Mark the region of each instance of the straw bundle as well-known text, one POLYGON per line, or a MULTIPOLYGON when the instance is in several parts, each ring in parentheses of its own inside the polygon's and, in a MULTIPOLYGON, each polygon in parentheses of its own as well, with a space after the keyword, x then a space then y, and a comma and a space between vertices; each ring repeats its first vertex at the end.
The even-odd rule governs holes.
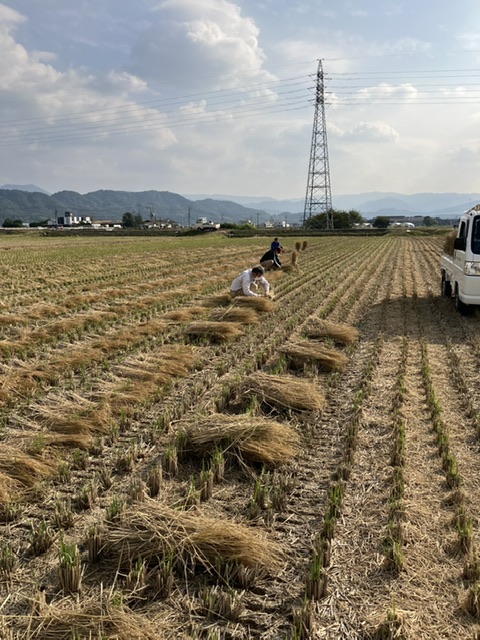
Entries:
POLYGON ((239 323, 223 322, 201 321, 191 322, 186 328, 184 332, 188 335, 194 337, 205 337, 213 341, 222 342, 232 340, 244 333, 239 323))
POLYGON ((222 294, 220 295, 212 296, 205 299, 201 304, 206 307, 229 306, 232 302, 232 298, 230 294, 222 294))
POLYGON ((293 251, 292 253, 291 260, 291 265, 297 265, 298 253, 297 251, 293 251))
POLYGON ((301 242, 297 241, 295 244, 295 249, 298 253, 301 249, 301 242))
POLYGON ((354 327, 344 324, 337 324, 320 320, 309 323, 303 332, 306 337, 313 339, 331 338, 336 343, 348 344, 356 342, 359 337, 359 331, 354 327))
POLYGON ((316 384, 310 381, 301 379, 291 375, 284 375, 280 376, 270 375, 262 372, 258 372, 247 377, 242 384, 240 392, 242 397, 246 400, 256 397, 270 405, 276 407, 300 410, 319 410, 323 408, 324 404, 324 396, 320 387, 316 384))
POLYGON ((243 324, 251 324, 258 323, 259 319, 258 310, 251 308, 242 308, 244 307, 237 308, 233 306, 225 310, 216 310, 209 316, 209 320, 217 322, 221 321, 232 322, 237 322, 243 324))
POLYGON ((188 512, 177 511, 154 500, 148 499, 144 502, 137 503, 126 510, 120 524, 110 522, 103 538, 102 555, 125 567, 140 557, 148 562, 175 553, 199 562, 206 567, 214 567, 220 562, 237 562, 249 567, 255 566, 272 568, 278 566, 283 554, 277 545, 246 526, 230 521, 205 517, 188 512))
POLYGON ((449 255, 453 255, 454 251, 454 243, 455 239, 457 236, 457 231, 455 230, 451 230, 445 237, 443 248, 444 253, 448 254, 449 255))
POLYGON ((69 640, 76 638, 107 638, 118 640, 156 640, 160 630, 163 638, 169 638, 179 637, 174 634, 174 630, 170 624, 170 637, 162 634, 167 631, 166 623, 164 629, 159 630, 145 617, 125 609, 117 604, 104 603, 93 600, 72 606, 71 599, 59 605, 51 605, 42 610, 39 615, 33 615, 29 620, 29 638, 37 640, 69 640))
POLYGON ((27 487, 33 486, 37 480, 45 478, 53 474, 55 470, 54 464, 43 459, 28 455, 20 450, 7 445, 3 445, 0 455, 0 473, 5 474, 20 485, 27 487))
POLYGON ((306 250, 306 249, 308 245, 308 241, 306 240, 305 239, 302 243, 301 251, 306 250))
POLYGON ((290 426, 268 419, 245 415, 237 416, 230 416, 222 414, 214 414, 207 417, 198 418, 184 428, 184 432, 186 439, 186 448, 191 449, 197 453, 204 453, 213 451, 219 446, 230 447, 241 455, 244 459, 267 464, 280 464, 285 463, 298 454, 300 447, 299 435, 290 426))
POLYGON ((205 308, 198 306, 192 306, 178 309, 167 312, 161 316, 163 320, 164 319, 168 320, 172 322, 185 322, 190 320, 195 317, 202 316, 205 312, 205 308))
POLYGON ((287 361, 289 365, 295 368, 301 368, 305 365, 313 365, 321 369, 328 371, 342 370, 348 361, 347 355, 337 350, 328 348, 320 344, 316 344, 311 342, 292 342, 280 347, 278 351, 286 356, 287 361))
POLYGON ((255 310, 261 313, 265 313, 274 311, 276 307, 275 303, 270 298, 262 296, 239 296, 234 299, 234 306, 240 306, 250 308, 255 310))

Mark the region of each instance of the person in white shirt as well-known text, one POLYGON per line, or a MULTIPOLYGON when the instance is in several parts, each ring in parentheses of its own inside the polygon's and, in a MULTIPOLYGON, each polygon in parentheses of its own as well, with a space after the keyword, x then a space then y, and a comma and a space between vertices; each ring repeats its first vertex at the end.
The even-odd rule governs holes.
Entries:
POLYGON ((253 268, 245 270, 233 280, 230 289, 231 297, 242 296, 257 296, 260 295, 252 290, 252 285, 256 288, 261 285, 263 287, 265 297, 269 295, 270 285, 264 276, 264 268, 261 266, 257 266, 253 268))

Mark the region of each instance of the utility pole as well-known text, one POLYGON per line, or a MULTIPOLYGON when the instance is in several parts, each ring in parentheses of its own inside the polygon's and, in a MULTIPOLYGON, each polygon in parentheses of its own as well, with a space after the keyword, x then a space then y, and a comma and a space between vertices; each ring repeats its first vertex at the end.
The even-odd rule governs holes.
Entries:
POLYGON ((324 90, 324 76, 322 63, 319 59, 317 72, 314 123, 313 128, 307 185, 303 219, 303 224, 313 216, 322 213, 326 213, 326 229, 333 229, 333 223, 330 178, 326 126, 324 90))
POLYGON ((188 213, 187 217, 188 221, 188 226, 190 229, 191 223, 191 209, 189 205, 188 209, 188 213))
POLYGON ((256 214, 256 216, 257 222, 256 227, 259 228, 259 215, 260 215, 258 211, 256 214))

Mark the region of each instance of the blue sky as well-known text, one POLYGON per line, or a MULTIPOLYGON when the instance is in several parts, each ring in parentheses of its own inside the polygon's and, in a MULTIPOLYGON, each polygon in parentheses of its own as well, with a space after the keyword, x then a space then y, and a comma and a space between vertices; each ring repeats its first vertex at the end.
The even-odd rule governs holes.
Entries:
POLYGON ((0 184, 35 184, 51 192, 67 189, 84 193, 100 189, 139 191, 154 189, 186 194, 217 194, 298 199, 305 195, 314 111, 312 100, 318 59, 322 59, 325 73, 326 118, 333 204, 335 195, 373 191, 408 193, 425 192, 480 192, 480 15, 475 0, 400 2, 296 0, 165 0, 0 0, 0 184))

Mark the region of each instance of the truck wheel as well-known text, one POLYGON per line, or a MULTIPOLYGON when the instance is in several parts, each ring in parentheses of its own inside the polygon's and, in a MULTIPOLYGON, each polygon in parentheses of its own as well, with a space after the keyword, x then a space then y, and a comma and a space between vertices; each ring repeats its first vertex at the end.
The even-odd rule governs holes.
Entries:
POLYGON ((467 315, 472 311, 471 307, 467 304, 460 300, 458 291, 457 289, 455 294, 454 301, 454 305, 456 310, 462 315, 467 315))
POLYGON ((452 292, 451 282, 446 280, 444 275, 442 275, 441 289, 441 293, 442 297, 449 298, 451 298, 452 292))

